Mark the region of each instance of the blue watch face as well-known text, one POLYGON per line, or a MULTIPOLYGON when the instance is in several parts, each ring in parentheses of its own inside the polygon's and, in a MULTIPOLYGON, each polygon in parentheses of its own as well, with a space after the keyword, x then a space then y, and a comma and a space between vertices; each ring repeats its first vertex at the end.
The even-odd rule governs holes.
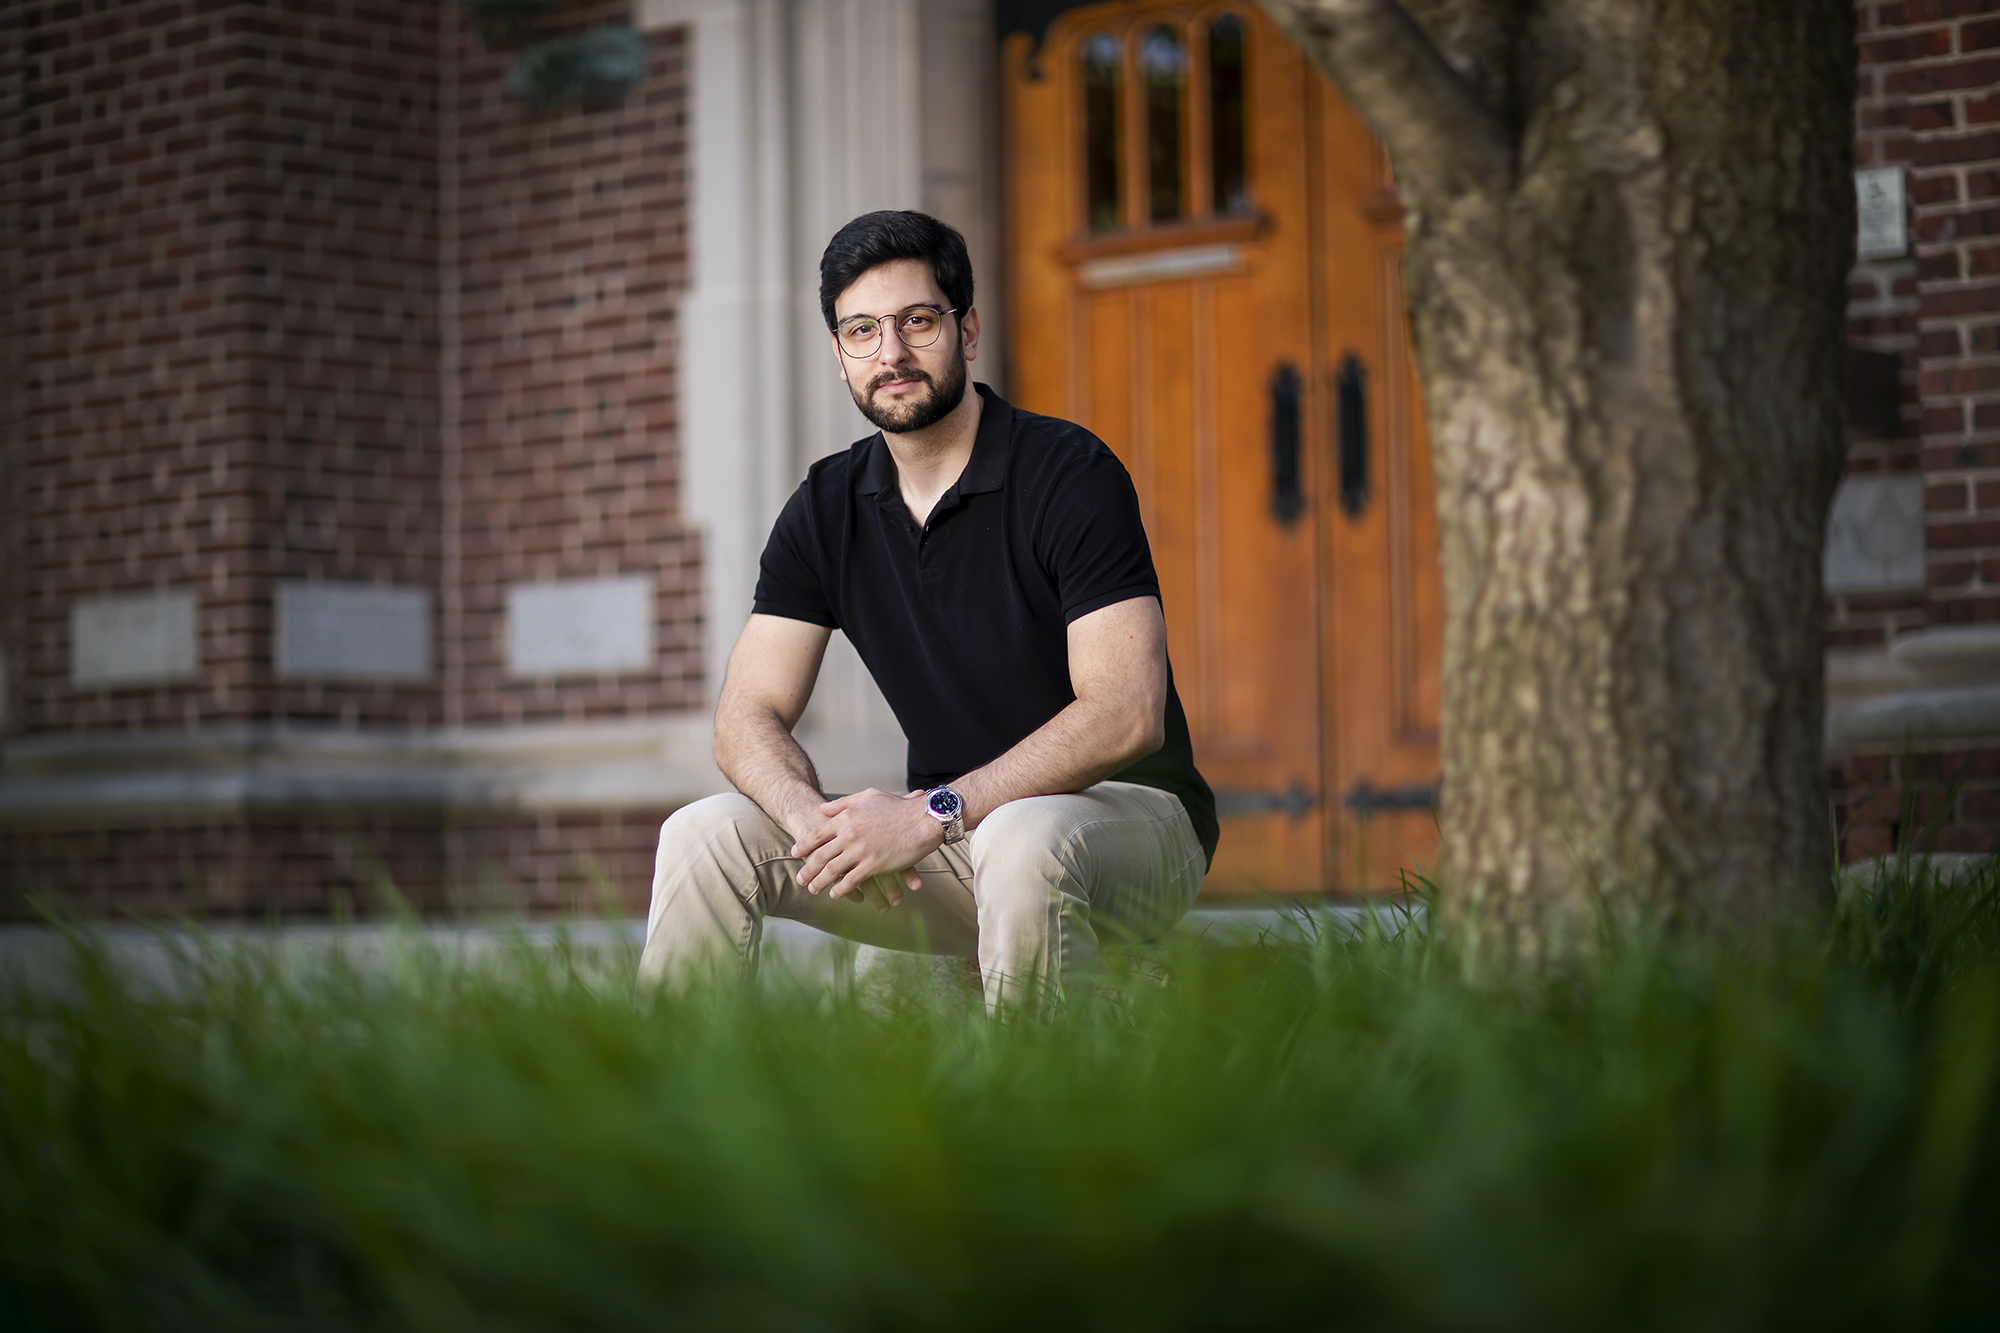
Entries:
POLYGON ((948 788, 940 788, 931 792, 928 797, 928 808, 935 815, 943 819, 950 819, 960 814, 962 810, 962 801, 957 793, 948 788))

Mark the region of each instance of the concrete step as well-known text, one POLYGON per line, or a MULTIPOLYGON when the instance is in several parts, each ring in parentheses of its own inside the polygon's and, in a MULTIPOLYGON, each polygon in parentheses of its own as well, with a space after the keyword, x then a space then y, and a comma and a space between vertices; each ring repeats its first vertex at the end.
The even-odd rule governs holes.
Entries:
MULTIPOLYGON (((644 941, 643 920, 498 920, 471 923, 250 925, 223 923, 202 927, 116 923, 85 924, 76 929, 101 942, 106 954, 123 973, 144 987, 172 988, 185 960, 199 956, 204 948, 269 950, 291 968, 314 968, 339 956, 364 969, 389 974, 438 956, 469 961, 496 956, 522 944, 539 949, 568 948, 581 974, 608 979, 626 975, 644 941)), ((760 966, 765 976, 813 988, 909 968, 912 956, 856 945, 796 922, 776 919, 766 921, 760 966)), ((1172 930, 1170 940, 1195 940, 1221 947, 1250 945, 1264 939, 1299 942, 1315 931, 1353 932, 1363 928, 1370 910, 1357 904, 1300 903, 1292 906, 1198 907, 1172 930)), ((68 932, 43 925, 0 926, 0 999, 20 986, 41 994, 64 989, 73 983, 74 947, 68 932)), ((1383 929, 1393 932, 1402 918, 1385 907, 1375 910, 1383 929)))

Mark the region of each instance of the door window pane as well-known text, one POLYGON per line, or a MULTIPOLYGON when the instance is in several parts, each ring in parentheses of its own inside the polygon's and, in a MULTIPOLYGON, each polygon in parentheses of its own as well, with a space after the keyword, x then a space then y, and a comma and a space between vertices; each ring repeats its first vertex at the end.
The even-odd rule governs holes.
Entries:
POLYGON ((1249 211, 1246 170, 1244 29, 1240 16, 1225 13, 1214 20, 1208 31, 1212 184, 1212 208, 1220 216, 1249 211))
POLYGON ((1082 46, 1085 98, 1085 159, 1087 224, 1091 231, 1114 230, 1121 224, 1120 116, 1121 56, 1119 40, 1105 33, 1089 37, 1082 46))
POLYGON ((1147 218, 1155 222, 1171 220, 1182 216, 1182 104, 1186 81, 1186 55, 1181 38, 1174 29, 1160 25, 1146 33, 1139 53, 1143 73, 1147 158, 1147 218))

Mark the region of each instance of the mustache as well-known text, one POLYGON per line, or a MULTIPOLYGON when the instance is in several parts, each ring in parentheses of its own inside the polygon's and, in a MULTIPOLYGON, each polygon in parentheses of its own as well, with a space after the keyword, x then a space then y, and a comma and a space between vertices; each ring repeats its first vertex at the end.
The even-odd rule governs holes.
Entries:
POLYGON ((921 382, 935 390, 937 386, 934 380, 927 373, 917 369, 887 370, 873 378, 867 385, 866 392, 871 398, 877 390, 892 382, 909 380, 921 382))

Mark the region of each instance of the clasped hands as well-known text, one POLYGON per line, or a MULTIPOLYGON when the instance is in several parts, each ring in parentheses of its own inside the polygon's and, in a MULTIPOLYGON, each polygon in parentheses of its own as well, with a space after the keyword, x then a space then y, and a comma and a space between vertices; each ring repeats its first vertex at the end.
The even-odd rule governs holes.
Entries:
POLYGON ((872 788, 818 805, 819 821, 792 846, 792 855, 804 858, 797 872, 799 882, 811 892, 868 903, 884 913, 902 901, 904 889, 915 891, 923 886, 914 864, 942 845, 943 827, 927 811, 922 789, 901 797, 872 788))

